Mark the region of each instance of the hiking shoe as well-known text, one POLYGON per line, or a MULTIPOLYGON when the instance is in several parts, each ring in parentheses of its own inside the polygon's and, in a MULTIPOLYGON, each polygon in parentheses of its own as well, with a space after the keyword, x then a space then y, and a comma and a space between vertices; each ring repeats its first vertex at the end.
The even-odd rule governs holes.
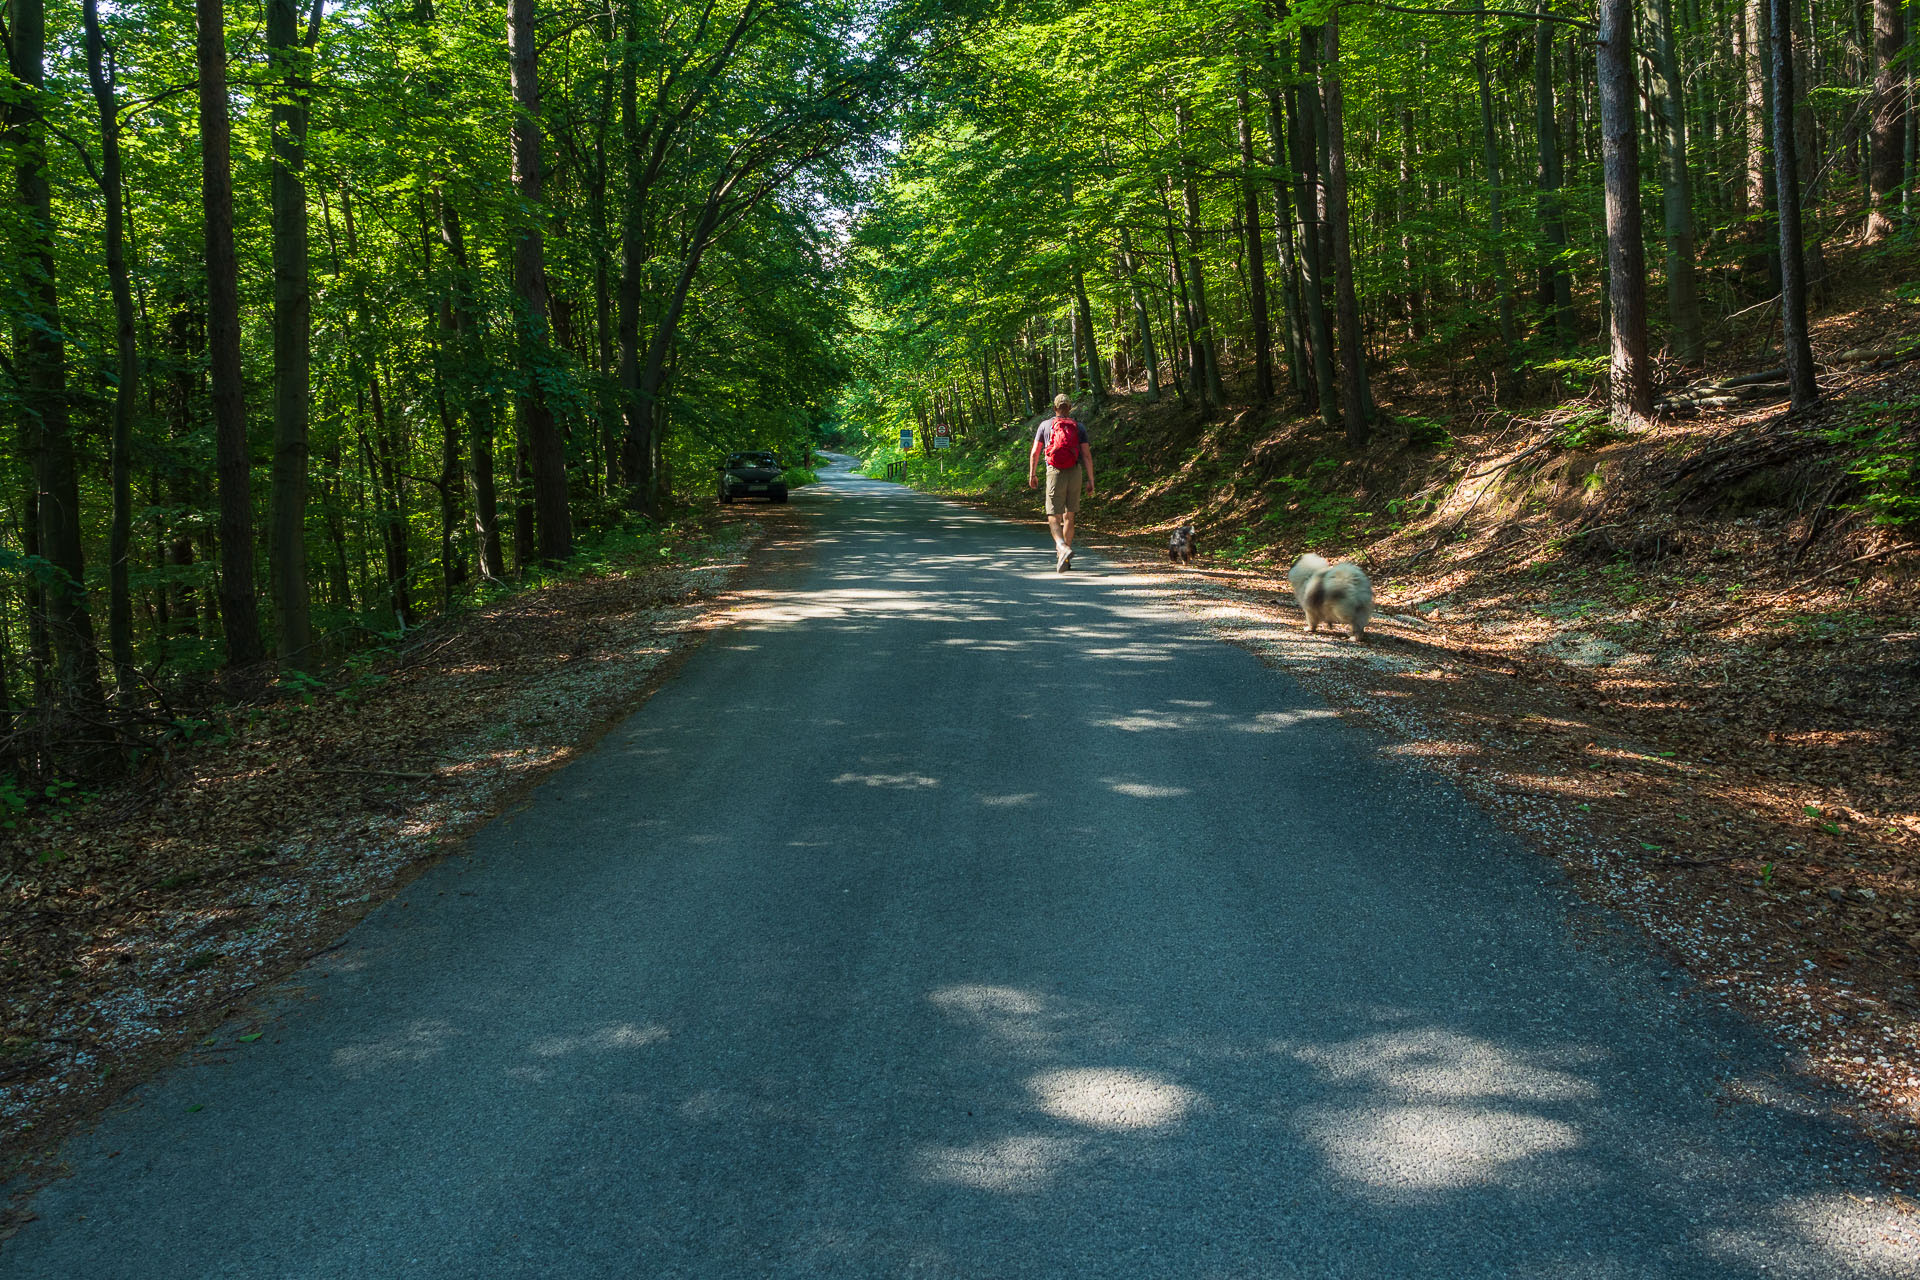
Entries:
POLYGON ((1072 549, 1069 547, 1063 551, 1058 570, 1063 571, 1072 567, 1073 553, 1072 549))

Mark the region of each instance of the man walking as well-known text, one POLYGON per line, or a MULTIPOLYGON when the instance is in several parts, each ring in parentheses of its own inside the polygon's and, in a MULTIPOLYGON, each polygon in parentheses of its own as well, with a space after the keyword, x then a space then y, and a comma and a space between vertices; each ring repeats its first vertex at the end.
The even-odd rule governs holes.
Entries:
POLYGON ((1086 429, 1068 415, 1072 405, 1069 396, 1060 393, 1054 400, 1055 417, 1039 424, 1029 456, 1029 488, 1038 487, 1038 467, 1043 455, 1046 461, 1045 510, 1056 546, 1056 572, 1071 568, 1073 539, 1079 504, 1083 491, 1088 497, 1094 494, 1093 462, 1086 429))

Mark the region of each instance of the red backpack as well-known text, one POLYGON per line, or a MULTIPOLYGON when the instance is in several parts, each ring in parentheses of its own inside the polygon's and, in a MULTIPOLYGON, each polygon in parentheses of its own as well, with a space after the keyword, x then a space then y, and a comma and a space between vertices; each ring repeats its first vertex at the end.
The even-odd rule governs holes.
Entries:
POLYGON ((1054 420, 1046 452, 1047 465, 1059 470, 1071 469, 1080 463, 1080 439, 1079 426, 1075 420, 1062 416, 1054 420))

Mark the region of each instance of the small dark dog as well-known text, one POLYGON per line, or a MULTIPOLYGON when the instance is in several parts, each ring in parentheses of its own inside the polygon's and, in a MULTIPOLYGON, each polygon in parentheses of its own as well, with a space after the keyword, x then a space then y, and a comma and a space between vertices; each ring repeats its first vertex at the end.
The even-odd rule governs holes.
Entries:
POLYGON ((1177 564, 1191 564, 1197 551, 1195 532, 1192 526, 1184 525, 1175 529, 1171 535, 1169 547, 1170 560, 1177 564))

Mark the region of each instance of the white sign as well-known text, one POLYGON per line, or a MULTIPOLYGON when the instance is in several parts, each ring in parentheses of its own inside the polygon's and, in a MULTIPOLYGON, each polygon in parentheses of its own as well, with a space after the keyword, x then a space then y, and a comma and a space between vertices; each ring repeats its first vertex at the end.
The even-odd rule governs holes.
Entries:
POLYGON ((934 447, 936 451, 950 448, 951 442, 947 436, 943 435, 937 435, 934 441, 934 447))

